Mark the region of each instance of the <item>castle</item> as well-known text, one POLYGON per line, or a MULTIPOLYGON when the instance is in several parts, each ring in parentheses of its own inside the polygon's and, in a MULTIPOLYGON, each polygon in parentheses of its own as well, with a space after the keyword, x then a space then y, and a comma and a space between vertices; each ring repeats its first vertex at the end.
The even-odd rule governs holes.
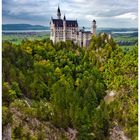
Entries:
POLYGON ((79 30, 78 25, 78 24, 77 20, 67 20, 65 14, 63 20, 61 17, 61 12, 59 7, 58 5, 57 15, 57 19, 55 19, 51 18, 50 25, 51 32, 50 35, 50 40, 52 40, 54 44, 55 43, 56 43, 60 41, 72 40, 73 42, 77 44, 81 47, 88 47, 90 42, 90 40, 93 34, 95 35, 96 33, 96 22, 97 21, 93 20, 92 28, 92 32, 88 31, 85 31, 84 26, 83 29, 79 30))

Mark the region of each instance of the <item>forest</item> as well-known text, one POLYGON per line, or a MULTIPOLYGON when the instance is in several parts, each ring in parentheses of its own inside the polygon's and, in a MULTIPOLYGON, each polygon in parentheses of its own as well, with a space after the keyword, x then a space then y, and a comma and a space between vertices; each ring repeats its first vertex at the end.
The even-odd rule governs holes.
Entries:
POLYGON ((5 129, 9 126, 11 133, 11 139, 16 140, 69 140, 73 138, 77 140, 109 140, 111 136, 110 131, 115 127, 119 127, 124 132, 125 136, 133 140, 138 140, 138 48, 137 44, 131 49, 121 49, 114 40, 113 38, 109 38, 107 34, 103 33, 92 37, 89 48, 81 48, 71 41, 61 42, 54 44, 49 39, 35 40, 24 40, 19 44, 15 44, 8 41, 3 41, 2 48, 2 116, 3 138, 6 132, 5 129), (108 97, 109 93, 114 93, 113 98, 109 100, 108 97))

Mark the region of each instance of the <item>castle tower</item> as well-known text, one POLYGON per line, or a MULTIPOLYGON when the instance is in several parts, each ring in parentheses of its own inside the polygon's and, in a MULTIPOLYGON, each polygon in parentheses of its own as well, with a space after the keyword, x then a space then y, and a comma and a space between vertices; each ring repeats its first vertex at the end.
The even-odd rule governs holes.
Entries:
POLYGON ((58 5, 57 15, 58 19, 61 19, 61 12, 59 7, 58 5))
POLYGON ((66 41, 66 18, 64 14, 63 23, 63 41, 66 41))
POLYGON ((79 46, 82 47, 83 45, 83 31, 81 29, 79 32, 79 46))
POLYGON ((96 22, 97 21, 93 20, 93 32, 92 30, 94 36, 95 34, 96 36, 96 22))

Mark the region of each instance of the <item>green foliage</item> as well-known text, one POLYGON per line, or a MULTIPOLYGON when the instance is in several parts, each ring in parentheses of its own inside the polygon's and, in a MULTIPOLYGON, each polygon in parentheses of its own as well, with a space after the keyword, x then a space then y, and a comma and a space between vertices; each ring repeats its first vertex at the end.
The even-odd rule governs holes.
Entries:
MULTIPOLYGON (((25 40, 19 45, 15 45, 8 42, 3 42, 3 94, 2 92, 3 104, 5 107, 18 108, 26 116, 30 116, 30 118, 36 118, 41 121, 49 121, 56 127, 66 129, 70 127, 78 131, 78 139, 101 140, 107 138, 110 125, 112 125, 114 119, 118 121, 130 138, 136 139, 137 135, 137 87, 138 89, 137 74, 138 71, 137 66, 138 61, 137 59, 138 55, 137 48, 135 48, 130 51, 125 52, 118 48, 113 39, 106 34, 100 34, 102 35, 92 37, 90 47, 87 49, 78 47, 70 41, 57 43, 53 45, 50 40, 34 41, 25 40), (105 90, 116 90, 119 94, 115 101, 108 105, 104 104, 104 98, 106 94, 105 90)), ((14 131, 15 138, 24 137, 29 139, 33 139, 30 134, 24 134, 22 129, 19 125, 14 131)), ((37 139, 43 139, 46 137, 42 129, 38 134, 37 139)), ((8 116, 8 112, 7 108, 3 108, 3 116, 8 116)), ((9 119, 4 120, 4 125, 9 119)))
POLYGON ((15 91, 18 98, 20 98, 22 95, 20 87, 19 89, 19 84, 16 82, 12 82, 11 89, 15 91))
POLYGON ((137 47, 136 47, 131 50, 130 50, 126 53, 121 50, 122 49, 116 49, 113 53, 112 51, 111 56, 105 66, 104 76, 105 82, 108 88, 111 89, 116 90, 118 93, 117 98, 114 102, 109 105, 109 107, 108 111, 110 112, 110 116, 111 120, 117 120, 122 127, 123 125, 124 130, 127 134, 127 135, 133 139, 137 139, 138 121, 138 90, 137 92, 138 86, 138 51, 137 47))
POLYGON ((10 84, 9 86, 8 82, 4 82, 3 85, 3 89, 2 96, 3 104, 7 106, 9 106, 9 105, 13 100, 14 102, 15 97, 16 99, 16 94, 15 90, 11 89, 10 84))
POLYGON ((19 126, 15 128, 13 133, 15 137, 13 138, 17 139, 21 139, 22 138, 24 134, 23 133, 23 129, 21 125, 21 123, 19 126))
POLYGON ((10 112, 8 107, 4 106, 2 106, 2 125, 4 126, 8 124, 8 123, 11 124, 12 122, 12 113, 10 112))

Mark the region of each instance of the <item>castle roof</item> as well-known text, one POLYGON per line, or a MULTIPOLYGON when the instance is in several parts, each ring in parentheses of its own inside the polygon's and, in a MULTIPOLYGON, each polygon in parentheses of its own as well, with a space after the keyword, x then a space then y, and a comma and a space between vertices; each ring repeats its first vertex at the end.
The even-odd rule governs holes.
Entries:
POLYGON ((60 9, 58 5, 58 9, 57 12, 60 13, 60 9))
POLYGON ((65 14, 63 20, 66 20, 65 14))
MULTIPOLYGON (((78 27, 78 25, 77 20, 66 20, 66 26, 69 27, 78 27)), ((63 20, 61 19, 52 19, 52 21, 56 28, 57 27, 63 27, 63 20)))

